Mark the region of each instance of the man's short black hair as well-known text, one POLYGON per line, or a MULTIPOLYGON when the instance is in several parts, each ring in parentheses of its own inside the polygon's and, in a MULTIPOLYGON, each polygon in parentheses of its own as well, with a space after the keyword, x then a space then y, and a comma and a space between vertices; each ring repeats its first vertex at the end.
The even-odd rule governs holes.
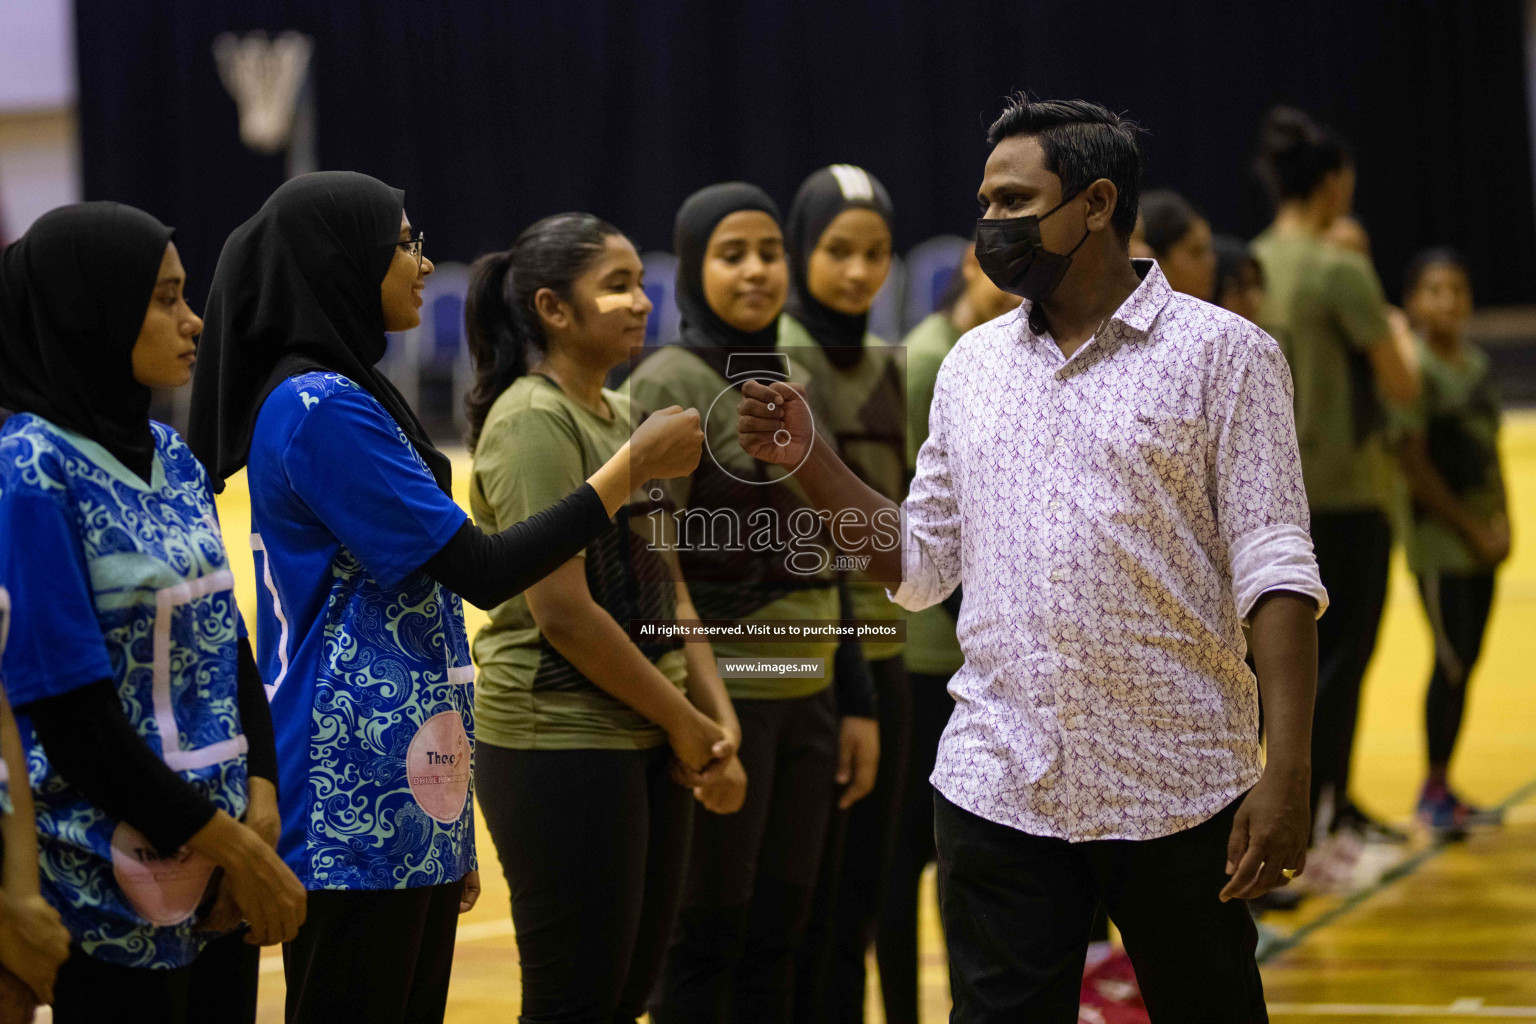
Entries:
POLYGON ((1111 223, 1122 242, 1129 240, 1137 219, 1140 185, 1145 162, 1137 137, 1143 130, 1129 120, 1087 100, 1035 100, 1019 93, 988 129, 987 142, 994 147, 1007 138, 1022 135, 1036 136, 1043 151, 1046 168, 1061 179, 1063 199, 1075 196, 1100 177, 1110 180, 1119 192, 1111 223))

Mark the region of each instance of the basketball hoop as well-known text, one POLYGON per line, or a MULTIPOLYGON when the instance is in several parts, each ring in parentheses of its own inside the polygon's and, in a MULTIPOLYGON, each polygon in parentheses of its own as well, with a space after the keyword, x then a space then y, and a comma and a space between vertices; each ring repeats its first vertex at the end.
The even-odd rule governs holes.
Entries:
POLYGON ((213 41, 213 52, 222 81, 238 106, 240 139, 252 150, 269 155, 287 151, 294 141, 294 126, 308 72, 313 43, 310 37, 294 31, 287 31, 270 40, 265 32, 255 31, 241 37, 227 31, 213 41))

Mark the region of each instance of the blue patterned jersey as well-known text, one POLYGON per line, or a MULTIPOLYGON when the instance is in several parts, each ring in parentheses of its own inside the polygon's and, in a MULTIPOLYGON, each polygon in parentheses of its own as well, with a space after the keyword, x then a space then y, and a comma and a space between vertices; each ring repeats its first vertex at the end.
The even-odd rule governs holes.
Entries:
MULTIPOLYGON (((154 751, 217 806, 238 819, 247 803, 246 751, 237 705, 237 644, 243 634, 208 477, 179 435, 163 424, 152 423, 156 452, 148 484, 96 443, 27 413, 0 426, 0 576, 12 591, 15 606, 2 665, 9 697, 17 707, 106 678, 114 682, 128 719, 154 751)), ((191 928, 213 867, 210 861, 185 849, 162 859, 136 830, 93 805, 53 770, 25 714, 18 716, 37 810, 43 895, 59 910, 75 941, 92 957, 129 967, 172 968, 191 963, 207 940, 191 928)))
MULTIPOLYGON (((0 669, 3 669, 3 654, 8 633, 11 605, 8 591, 0 585, 0 669)), ((9 789, 9 772, 7 763, 0 758, 0 814, 10 814, 13 810, 9 789)), ((3 671, 0 671, 0 691, 4 688, 3 671)))
POLYGON ((283 822, 280 853, 309 889, 399 889, 455 882, 475 866, 471 798, 472 668, 459 599, 420 570, 467 520, 464 512, 438 488, 425 464, 380 403, 344 376, 315 371, 285 380, 265 400, 255 425, 248 466, 258 581, 258 649, 271 700, 277 742, 283 822))

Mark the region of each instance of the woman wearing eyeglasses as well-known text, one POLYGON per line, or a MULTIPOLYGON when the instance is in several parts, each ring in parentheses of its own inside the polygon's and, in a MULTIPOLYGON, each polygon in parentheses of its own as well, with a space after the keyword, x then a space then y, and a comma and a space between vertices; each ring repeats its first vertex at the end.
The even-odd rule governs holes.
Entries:
POLYGON ((325 171, 289 180, 226 242, 213 283, 193 399, 191 444, 220 480, 247 464, 258 575, 258 638, 277 739, 283 825, 279 851, 310 892, 307 924, 285 948, 288 1023, 366 1021, 372 1024, 441 1020, 446 1002, 457 915, 471 908, 478 894, 471 793, 473 675, 459 598, 494 608, 573 557, 605 529, 636 481, 690 472, 703 444, 696 413, 668 409, 647 422, 617 454, 565 499, 491 537, 480 532, 452 500, 450 460, 434 448, 413 412, 375 365, 385 352, 385 333, 418 325, 421 288, 433 269, 403 210, 403 193, 363 174, 325 171))

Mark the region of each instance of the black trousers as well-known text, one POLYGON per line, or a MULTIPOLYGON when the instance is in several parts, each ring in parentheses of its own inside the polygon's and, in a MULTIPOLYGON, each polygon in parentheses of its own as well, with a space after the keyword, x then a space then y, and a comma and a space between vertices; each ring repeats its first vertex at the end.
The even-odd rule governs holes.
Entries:
POLYGON ((296 939, 283 947, 287 991, 286 1024, 440 1024, 445 1014, 462 886, 462 882, 412 889, 367 891, 317 890, 309 891, 307 917, 296 939))
POLYGON ((1418 578, 1420 595, 1434 635, 1435 661, 1427 692, 1425 714, 1429 765, 1444 770, 1450 762, 1463 719, 1470 676, 1480 655, 1486 625, 1492 606, 1496 576, 1489 572, 1469 575, 1445 574, 1424 575, 1418 578))
POLYGON ((911 738, 908 762, 908 780, 897 818, 889 872, 879 910, 876 941, 877 961, 887 1024, 919 1024, 918 914, 920 881, 926 866, 935 859, 934 834, 934 792, 927 779, 932 773, 941 737, 955 705, 947 691, 948 675, 910 673, 911 738))
POLYGON ((121 1018, 126 1007, 132 1007, 146 1019, 156 1019, 178 1024, 188 1023, 189 997, 192 965, 172 970, 155 970, 112 965, 88 956, 75 946, 56 976, 53 1015, 54 1024, 94 1024, 121 1018))
POLYGON ((476 749, 476 791, 508 884, 522 973, 522 1008, 519 1020, 525 1024, 610 1024, 634 1021, 643 1014, 660 971, 677 916, 686 869, 694 801, 690 791, 673 783, 668 772, 670 749, 514 751, 481 742, 476 749))
POLYGON ((90 957, 76 946, 56 977, 53 1011, 54 1024, 95 1024, 111 1020, 143 1019, 172 1024, 248 1024, 256 1019, 260 948, 243 942, 242 931, 211 942, 191 965, 176 970, 155 970, 112 965, 90 957))
POLYGON ((1322 583, 1331 598, 1329 610, 1318 622, 1318 681, 1313 723, 1311 796, 1313 813, 1317 814, 1323 792, 1330 793, 1335 813, 1348 798, 1349 777, 1362 682, 1374 650, 1386 596, 1391 543, 1390 523, 1380 511, 1312 512, 1311 533, 1322 583))
POLYGON ((743 732, 740 757, 749 779, 743 810, 730 816, 696 816, 683 908, 651 1012, 654 1024, 781 1024, 791 1019, 794 955, 806 927, 831 806, 829 796, 835 785, 838 725, 831 687, 807 698, 734 701, 743 732))
POLYGON ((898 824, 905 798, 912 727, 912 693, 905 664, 900 656, 869 662, 878 701, 880 757, 875 789, 846 812, 836 807, 840 793, 834 793, 831 820, 809 923, 796 966, 795 1021, 800 1024, 863 1024, 866 992, 866 956, 876 937, 877 918, 890 875, 898 824))
POLYGON ((1103 840, 1080 843, 1034 836, 982 819, 936 795, 935 812, 941 910, 949 952, 954 1024, 1071 1024, 1076 1023, 1089 929, 1100 900, 1119 927, 1153 1024, 1261 1024, 1268 1021, 1255 954, 1258 933, 1244 901, 1219 902, 1218 895, 1225 882, 1226 848, 1238 803, 1234 802, 1207 822, 1185 831, 1148 841, 1103 840))

